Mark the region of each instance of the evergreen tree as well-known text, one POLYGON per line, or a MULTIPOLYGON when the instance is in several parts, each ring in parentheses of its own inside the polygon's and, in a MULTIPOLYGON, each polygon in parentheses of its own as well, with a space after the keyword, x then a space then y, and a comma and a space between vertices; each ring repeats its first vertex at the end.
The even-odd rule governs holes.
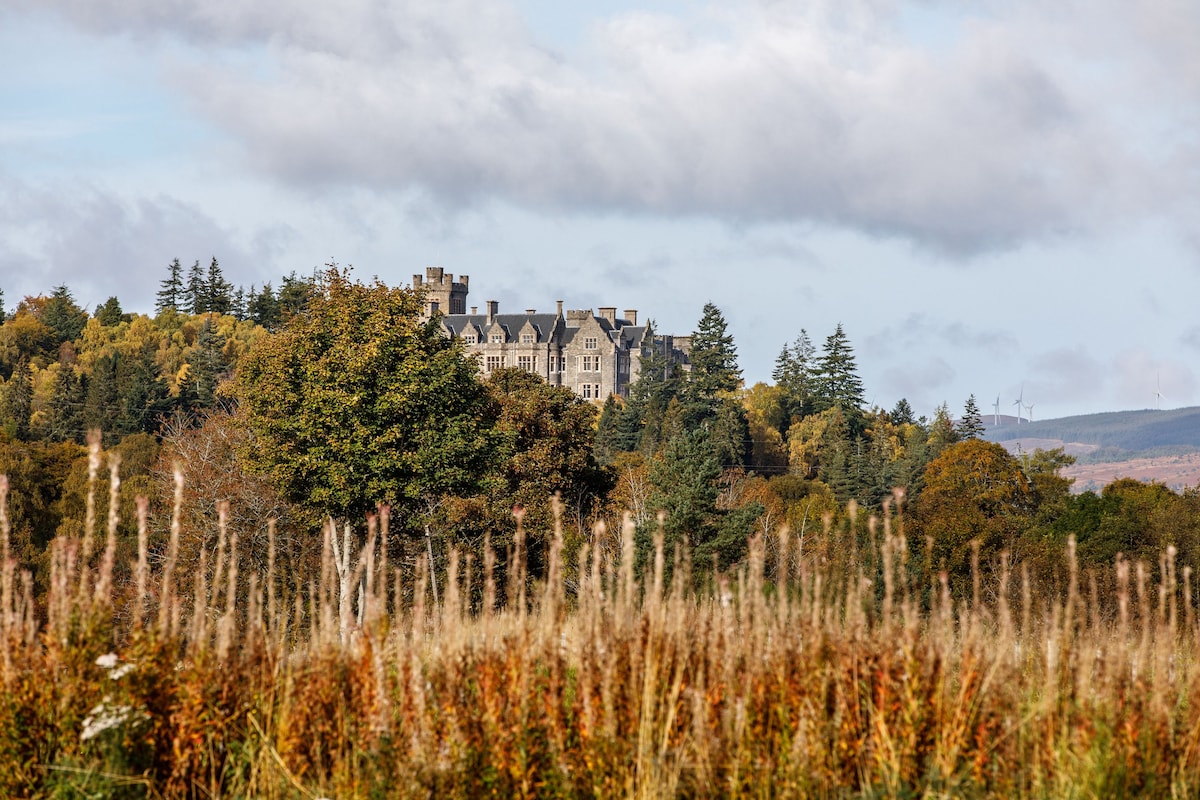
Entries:
POLYGON ((4 293, 2 289, 0 289, 0 324, 4 323, 6 319, 6 314, 4 306, 4 293))
POLYGON ((253 285, 250 290, 246 311, 247 318, 256 324, 271 331, 277 330, 280 323, 280 307, 270 283, 268 281, 257 294, 253 285))
POLYGON ((204 271, 197 260, 189 271, 186 287, 183 296, 183 310, 190 314, 195 315, 206 313, 209 309, 207 304, 208 298, 204 271))
POLYGON ((204 283, 205 311, 222 315, 230 313, 232 306, 232 284, 224 279, 223 273, 215 256, 214 255, 208 268, 204 283))
POLYGON ((97 307, 94 317, 105 327, 110 327, 120 324, 124 319, 122 309, 118 299, 114 296, 107 299, 105 303, 97 307))
POLYGON ((155 310, 157 315, 167 310, 178 311, 184 301, 185 291, 183 279, 183 269, 177 257, 168 266, 168 277, 160 282, 160 288, 157 294, 155 310))
POLYGON ((41 322, 53 331, 55 346, 64 342, 71 342, 78 338, 87 322, 88 316, 87 312, 77 305, 68 287, 64 285, 59 285, 53 289, 41 312, 41 322))
POLYGON ((232 294, 230 310, 229 314, 239 321, 245 320, 247 316, 247 294, 244 288, 240 286, 232 294))
POLYGON ((975 396, 972 392, 965 404, 963 416, 956 426, 958 435, 960 440, 977 439, 981 438, 985 430, 975 396))
POLYGON ((896 404, 893 409, 888 415, 892 423, 897 426, 909 424, 913 424, 915 420, 911 406, 906 398, 901 398, 896 404))
POLYGON ((51 441, 60 442, 73 441, 83 445, 85 439, 86 427, 84 412, 86 400, 86 385, 82 376, 77 373, 73 365, 66 363, 60 363, 48 412, 47 435, 51 441))
POLYGON ((293 272, 283 278, 281 287, 277 295, 277 306, 280 324, 285 323, 291 318, 304 312, 317 289, 315 280, 299 278, 293 272))
POLYGON ((692 367, 689 387, 695 399, 702 402, 710 402, 722 392, 735 391, 740 384, 741 372, 737 364, 737 357, 733 337, 728 333, 726 321, 718 308, 710 302, 705 304, 697 329, 692 335, 690 359, 692 367))
MULTIPOLYGON (((784 345, 777 359, 772 375, 774 381, 784 392, 782 400, 785 414, 789 422, 792 417, 802 417, 812 412, 812 396, 814 392, 815 349, 805 329, 801 330, 792 346, 784 345)), ((786 435, 786 425, 781 434, 786 435)))
POLYGON ((818 404, 823 408, 838 406, 846 417, 853 435, 859 433, 862 420, 862 409, 864 402, 862 381, 858 375, 853 349, 840 322, 833 333, 827 337, 822 353, 818 361, 815 382, 818 404))
POLYGON ((32 413, 33 387, 32 375, 27 360, 23 359, 17 363, 13 372, 4 386, 3 403, 2 409, 3 415, 0 421, 7 435, 18 440, 27 440, 30 433, 30 421, 32 413))
POLYGON ((106 444, 116 439, 116 421, 119 410, 119 397, 117 383, 117 362, 120 355, 113 353, 102 355, 95 360, 90 378, 87 382, 86 396, 83 414, 86 429, 98 429, 103 432, 106 444))
POLYGON ((210 408, 216 405, 215 388, 229 367, 224 356, 225 337, 215 330, 206 318, 197 337, 197 342, 189 356, 186 382, 186 386, 181 386, 181 401, 189 408, 210 408))
POLYGON ((118 402, 118 411, 114 420, 114 431, 121 436, 137 433, 157 433, 160 419, 169 412, 172 402, 167 384, 161 377, 155 363, 153 350, 147 348, 141 352, 121 359, 117 364, 116 379, 118 402))

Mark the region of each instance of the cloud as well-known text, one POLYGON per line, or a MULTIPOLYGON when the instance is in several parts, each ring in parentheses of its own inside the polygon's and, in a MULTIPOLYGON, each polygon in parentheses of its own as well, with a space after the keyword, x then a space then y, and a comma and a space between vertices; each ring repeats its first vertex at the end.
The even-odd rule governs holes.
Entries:
POLYGON ((68 285, 79 304, 93 307, 115 294, 129 310, 149 311, 167 264, 176 256, 188 266, 196 259, 206 263, 215 254, 230 277, 254 277, 262 273, 263 264, 289 234, 285 229, 263 229, 254 233, 248 246, 235 234, 192 205, 166 195, 129 200, 111 192, 85 185, 55 185, 36 188, 0 173, 0 279, 10 305, 26 294, 43 294, 58 284, 68 285))
POLYGON ((971 328, 959 321, 947 322, 934 319, 923 313, 912 313, 900 322, 880 329, 865 340, 865 350, 877 357, 888 357, 901 356, 908 351, 924 349, 932 342, 938 342, 942 349, 951 348, 972 350, 991 356, 999 356, 1016 350, 1018 346, 1014 337, 1002 331, 971 328))
POLYGON ((1184 406, 1194 401, 1197 385, 1195 373, 1189 365, 1180 361, 1159 359, 1154 353, 1142 348, 1131 348, 1115 355, 1112 360, 1111 369, 1114 393, 1117 399, 1128 407, 1139 408, 1154 408, 1156 392, 1162 392, 1161 407, 1168 408, 1184 406))
POLYGON ((736 224, 806 220, 907 239, 941 253, 968 254, 1093 229, 1192 196, 1194 173, 1169 162, 1198 163, 1182 141, 1149 148, 1144 138, 1181 117, 1161 104, 1141 116, 1135 91, 1120 95, 1096 86, 1072 56, 1109 59, 1101 67, 1115 69, 1134 59, 1159 75, 1164 57, 1194 67, 1195 14, 1185 18, 1182 33, 1151 11, 1138 12, 1132 44, 1116 38, 1108 24, 1082 25, 1028 2, 959 21, 954 35, 936 49, 910 42, 899 22, 905 3, 785 4, 768 2, 705 6, 691 18, 642 13, 617 14, 594 24, 586 55, 563 56, 536 42, 514 7, 503 3, 357 0, 348 3, 122 0, 52 0, 48 4, 90 31, 175 36, 204 52, 175 74, 194 108, 238 142, 247 167, 299 186, 360 185, 386 192, 417 189, 450 208, 498 199, 533 209, 712 217, 736 224), (249 71, 238 55, 256 52, 269 67, 249 71), (1167 55, 1147 56, 1162 41, 1177 42, 1167 55), (1048 46, 1061 33, 1064 47, 1048 46))
POLYGON ((1106 367, 1080 347, 1054 349, 1040 354, 1033 358, 1031 379, 1024 387, 1025 399, 1056 406, 1075 404, 1093 404, 1102 394, 1105 383, 1106 367))

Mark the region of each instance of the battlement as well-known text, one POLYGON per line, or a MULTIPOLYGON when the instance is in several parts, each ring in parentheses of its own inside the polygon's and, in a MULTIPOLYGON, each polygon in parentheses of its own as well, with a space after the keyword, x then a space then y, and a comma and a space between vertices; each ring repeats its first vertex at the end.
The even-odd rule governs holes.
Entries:
POLYGON ((466 312, 466 299, 469 289, 469 276, 462 274, 456 282, 452 273, 447 272, 441 267, 426 267, 425 275, 413 274, 412 288, 425 290, 425 298, 424 315, 428 318, 436 312, 447 314, 462 314, 466 312))

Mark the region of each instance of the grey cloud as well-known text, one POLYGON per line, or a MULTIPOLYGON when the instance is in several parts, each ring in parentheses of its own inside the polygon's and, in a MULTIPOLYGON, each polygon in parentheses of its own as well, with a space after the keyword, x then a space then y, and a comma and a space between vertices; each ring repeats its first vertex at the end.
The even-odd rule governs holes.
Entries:
POLYGON ((1033 57, 1024 38, 1030 6, 965 27, 962 40, 940 53, 905 45, 895 29, 892 3, 817 4, 808 12, 778 2, 707 8, 704 23, 647 14, 618 15, 599 27, 591 44, 600 66, 565 60, 535 43, 510 5, 466 2, 255 3, 58 0, 51 4, 93 30, 167 31, 205 43, 243 43, 264 49, 275 69, 254 78, 238 63, 193 65, 178 79, 197 109, 242 144, 247 165, 300 185, 364 185, 386 191, 417 188, 451 207, 496 197, 534 208, 710 216, 740 222, 808 220, 903 237, 941 253, 969 253, 1078 232, 1119 218, 1115 198, 1154 198, 1167 183, 1110 120, 1111 96, 1090 89, 1052 56, 1033 57))
POLYGON ((1160 390, 1163 395, 1163 406, 1168 408, 1188 405, 1195 397, 1197 385, 1196 376, 1191 366, 1180 361, 1158 359, 1153 353, 1141 348, 1131 348, 1115 355, 1111 361, 1110 371, 1114 394, 1118 401, 1132 408, 1153 408, 1155 404, 1155 393, 1160 390))
POLYGON ((78 302, 92 308, 114 294, 128 310, 150 312, 167 264, 177 256, 187 267, 196 259, 205 264, 214 254, 224 266, 226 276, 237 283, 260 282, 273 276, 263 268, 282 241, 291 235, 284 229, 258 230, 249 246, 241 244, 238 237, 192 206, 167 196, 129 200, 93 187, 75 185, 36 189, 0 174, 0 284, 11 303, 27 294, 43 294, 59 283, 69 286, 78 302))
POLYGON ((865 349, 877 357, 886 357, 902 353, 910 349, 926 347, 930 340, 936 340, 946 347, 974 350, 994 356, 1017 350, 1016 339, 1003 331, 971 328, 960 322, 942 322, 922 313, 913 313, 899 323, 885 327, 866 338, 865 349))
POLYGON ((1081 347, 1055 349, 1036 356, 1031 363, 1032 369, 1031 380, 1024 385, 1026 399, 1050 405, 1063 405, 1079 402, 1095 402, 1104 390, 1106 368, 1081 347))

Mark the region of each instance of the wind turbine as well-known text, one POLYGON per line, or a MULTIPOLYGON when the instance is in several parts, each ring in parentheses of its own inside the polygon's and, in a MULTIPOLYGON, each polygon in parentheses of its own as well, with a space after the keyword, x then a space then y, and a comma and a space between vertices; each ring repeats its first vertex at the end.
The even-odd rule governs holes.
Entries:
POLYGON ((994 425, 998 427, 1000 424, 1000 396, 998 393, 996 400, 994 404, 994 425))
POLYGON ((1021 389, 1019 396, 1013 403, 1017 408, 1017 424, 1019 425, 1022 419, 1021 414, 1021 410, 1023 406, 1023 383, 1021 389))
POLYGON ((1155 409, 1160 411, 1160 402, 1165 399, 1161 392, 1160 377, 1156 372, 1156 381, 1155 404, 1155 409))
POLYGON ((1031 403, 1024 406, 1028 412, 1028 421, 1031 422, 1033 421, 1033 413, 1034 403, 1031 403))

